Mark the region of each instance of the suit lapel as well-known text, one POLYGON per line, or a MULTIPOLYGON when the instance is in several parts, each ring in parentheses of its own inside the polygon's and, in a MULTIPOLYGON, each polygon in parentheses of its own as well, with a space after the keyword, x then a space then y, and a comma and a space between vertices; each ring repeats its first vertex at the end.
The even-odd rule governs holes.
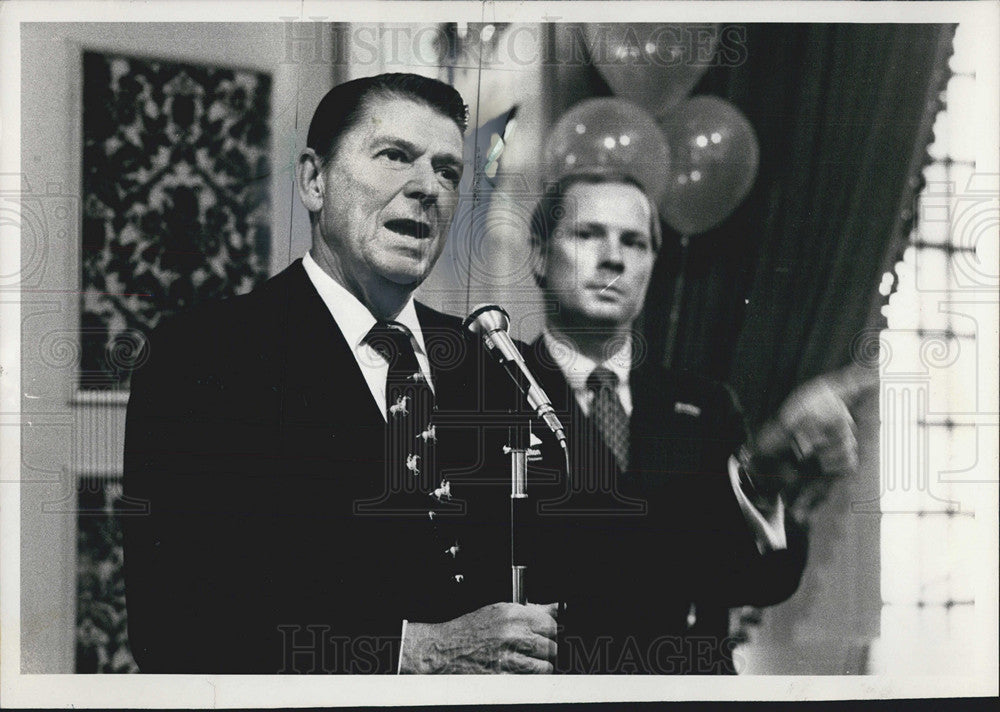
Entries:
POLYGON ((526 360, 530 370, 542 388, 548 396, 558 414, 569 418, 569 423, 563 423, 568 426, 572 423, 582 423, 586 416, 579 405, 572 389, 559 368, 542 338, 538 337, 530 347, 530 352, 526 360))
POLYGON ((288 393, 287 408, 307 421, 337 423, 352 422, 373 427, 383 425, 384 421, 350 346, 309 279, 300 261, 289 268, 284 314, 277 315, 283 320, 284 341, 287 346, 285 357, 285 385, 288 393))

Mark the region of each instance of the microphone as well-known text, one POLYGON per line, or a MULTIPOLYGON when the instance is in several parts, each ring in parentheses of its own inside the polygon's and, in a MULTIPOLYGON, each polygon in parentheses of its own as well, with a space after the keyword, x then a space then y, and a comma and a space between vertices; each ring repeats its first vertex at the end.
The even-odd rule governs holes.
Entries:
POLYGON ((568 451, 564 429, 548 397, 530 372, 508 333, 510 321, 509 315, 502 307, 492 304, 482 304, 475 307, 463 322, 463 326, 473 333, 481 337, 488 351, 497 359, 517 385, 538 417, 543 420, 556 437, 564 451, 568 451))

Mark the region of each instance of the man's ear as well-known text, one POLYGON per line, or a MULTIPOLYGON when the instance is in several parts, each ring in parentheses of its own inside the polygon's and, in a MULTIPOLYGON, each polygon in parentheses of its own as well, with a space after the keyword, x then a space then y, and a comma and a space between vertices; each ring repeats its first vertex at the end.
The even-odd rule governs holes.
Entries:
POLYGON ((322 208, 325 186, 322 161, 313 149, 307 147, 300 155, 296 167, 296 185, 300 198, 307 210, 311 213, 319 212, 322 208))
POLYGON ((543 290, 546 285, 547 263, 547 252, 546 247, 538 237, 534 235, 530 239, 531 263, 532 271, 536 285, 543 290))

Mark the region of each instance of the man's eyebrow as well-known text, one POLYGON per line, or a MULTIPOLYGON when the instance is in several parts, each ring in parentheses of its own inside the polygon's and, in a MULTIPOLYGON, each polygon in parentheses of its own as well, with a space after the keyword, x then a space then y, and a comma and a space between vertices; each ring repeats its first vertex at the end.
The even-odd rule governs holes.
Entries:
POLYGON ((389 144, 405 150, 406 151, 412 153, 416 152, 417 148, 416 144, 404 138, 392 135, 380 135, 375 137, 372 142, 373 145, 382 145, 389 144))
MULTIPOLYGON (((373 141, 373 145, 391 145, 400 148, 412 155, 420 151, 418 146, 413 142, 401 137, 392 135, 383 135, 375 137, 373 141)), ((446 152, 434 156, 434 161, 448 163, 460 168, 464 165, 462 157, 450 152, 446 152)))
POLYGON ((445 152, 435 156, 435 161, 446 163, 451 165, 461 171, 464 167, 463 156, 458 156, 450 152, 445 152))
MULTIPOLYGON (((583 229, 607 233, 610 227, 605 223, 597 221, 580 221, 576 223, 576 229, 583 229)), ((647 230, 639 229, 625 228, 620 231, 622 237, 637 238, 636 237, 648 240, 652 238, 647 230)))

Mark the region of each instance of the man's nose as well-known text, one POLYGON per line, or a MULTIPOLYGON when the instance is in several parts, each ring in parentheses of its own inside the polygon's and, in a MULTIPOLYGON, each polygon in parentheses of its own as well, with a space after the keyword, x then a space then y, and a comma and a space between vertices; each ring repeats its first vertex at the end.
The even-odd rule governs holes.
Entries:
POLYGON ((418 161, 411 168, 411 173, 404 187, 404 194, 408 197, 419 200, 423 207, 429 206, 437 202, 441 189, 440 180, 432 166, 418 161))
POLYGON ((610 266, 619 269, 624 269, 624 254, 620 238, 618 235, 611 233, 604 238, 602 246, 601 257, 602 266, 610 266))

